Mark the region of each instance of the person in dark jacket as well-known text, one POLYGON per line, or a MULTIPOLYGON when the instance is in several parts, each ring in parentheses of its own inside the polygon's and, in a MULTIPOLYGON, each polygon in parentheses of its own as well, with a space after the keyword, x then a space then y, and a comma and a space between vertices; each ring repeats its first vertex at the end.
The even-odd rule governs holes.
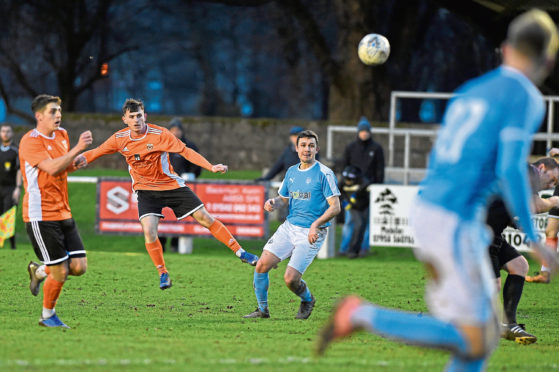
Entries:
MULTIPOLYGON (((200 176, 202 169, 201 167, 190 162, 178 153, 168 153, 170 162, 174 170, 178 175, 187 180, 194 180, 200 176)), ((188 147, 198 152, 199 150, 195 143, 185 137, 181 120, 178 118, 173 118, 169 123, 169 130, 188 147)), ((170 240, 170 245, 171 251, 176 252, 178 251, 178 236, 173 236, 170 240)), ((159 237, 164 252, 167 239, 166 237, 159 237)))
MULTIPOLYGON (((183 157, 177 153, 169 153, 169 158, 172 166, 176 173, 182 177, 186 174, 187 179, 192 179, 197 178, 200 176, 202 168, 201 167, 190 162, 183 157)), ((195 143, 188 139, 184 135, 184 131, 181 122, 179 118, 173 118, 170 122, 169 130, 178 138, 190 148, 198 152, 199 150, 195 143)))
MULTIPOLYGON (((344 152, 343 163, 344 168, 348 166, 354 166, 361 170, 363 181, 365 188, 371 184, 379 184, 384 182, 384 171, 385 165, 383 147, 372 139, 371 130, 371 125, 365 116, 360 118, 357 127, 357 139, 347 145, 344 152)), ((339 255, 347 255, 351 239, 354 233, 354 223, 350 212, 346 209, 342 234, 342 239, 339 251, 339 255)), ((367 255, 369 250, 369 224, 367 219, 366 229, 363 234, 361 249, 359 253, 362 256, 367 255)))
POLYGON ((363 242, 365 231, 368 225, 369 203, 369 193, 367 190, 368 185, 364 182, 361 170, 354 166, 349 165, 344 170, 342 174, 342 183, 340 188, 341 194, 342 208, 351 215, 351 220, 353 224, 353 233, 349 242, 347 256, 350 258, 358 258, 363 242))

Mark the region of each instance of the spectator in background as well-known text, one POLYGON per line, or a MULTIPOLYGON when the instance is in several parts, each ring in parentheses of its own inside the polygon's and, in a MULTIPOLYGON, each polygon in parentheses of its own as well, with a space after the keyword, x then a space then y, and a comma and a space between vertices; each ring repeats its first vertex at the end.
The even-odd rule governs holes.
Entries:
MULTIPOLYGON (((297 126, 293 126, 289 132, 289 136, 290 142, 281 155, 265 175, 262 177, 255 179, 255 181, 269 181, 282 172, 285 172, 290 167, 300 162, 298 155, 296 151, 296 143, 298 134, 304 130, 302 127, 297 126)), ((317 155, 317 160, 319 159, 317 155)))
POLYGON ((344 170, 342 174, 341 195, 343 209, 350 214, 354 232, 350 237, 347 254, 348 258, 355 258, 359 257, 361 248, 364 244, 368 247, 368 242, 363 242, 365 231, 368 227, 369 203, 369 193, 367 190, 368 185, 363 179, 361 170, 357 167, 349 165, 344 170))
MULTIPOLYGON (((343 159, 343 167, 352 166, 359 168, 361 171, 365 188, 372 184, 379 184, 384 182, 384 171, 385 165, 383 149, 377 142, 373 141, 371 133, 371 126, 366 117, 362 116, 359 121, 357 127, 357 139, 346 146, 343 159)), ((347 255, 355 228, 352 216, 349 210, 345 210, 344 219, 344 225, 342 231, 342 239, 339 251, 339 255, 347 255)), ((366 227, 363 233, 361 249, 359 254, 363 256, 368 254, 369 248, 369 215, 367 206, 367 215, 366 227)))
MULTIPOLYGON (((175 172, 184 179, 190 181, 199 177, 201 173, 202 169, 201 167, 192 163, 179 154, 177 153, 169 153, 170 162, 175 172)), ((178 118, 173 118, 169 124, 169 130, 174 135, 188 147, 198 152, 199 150, 195 143, 185 137, 181 120, 178 118)), ((176 252, 178 251, 178 236, 173 236, 170 240, 170 247, 171 251, 176 252)), ((165 252, 167 237, 158 237, 165 252)))
MULTIPOLYGON (((0 138, 1 142, 0 151, 0 196, 1 208, 0 215, 19 203, 22 181, 22 177, 19 165, 18 148, 13 142, 13 130, 10 125, 4 124, 0 126, 0 138)), ((11 249, 16 249, 15 236, 9 237, 11 249)))

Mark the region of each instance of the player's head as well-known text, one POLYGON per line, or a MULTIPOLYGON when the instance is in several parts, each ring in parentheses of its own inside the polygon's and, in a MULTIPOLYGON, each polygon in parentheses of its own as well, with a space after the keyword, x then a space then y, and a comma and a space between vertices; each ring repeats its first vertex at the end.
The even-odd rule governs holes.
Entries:
POLYGON ((547 77, 554 65, 559 45, 559 36, 557 28, 550 16, 544 11, 537 9, 533 9, 519 15, 510 23, 507 34, 507 38, 503 47, 504 63, 518 68, 524 72, 534 83, 539 84, 547 77))
POLYGON ((60 126, 61 118, 61 100, 59 97, 45 94, 41 94, 34 98, 31 104, 31 108, 37 121, 37 126, 48 132, 50 132, 56 129, 60 126))
POLYGON ((371 127, 370 123, 366 117, 362 116, 359 121, 357 125, 357 130, 358 136, 360 140, 364 141, 368 140, 371 136, 371 127))
POLYGON ((175 117, 169 123, 169 128, 170 132, 178 138, 182 137, 184 133, 181 120, 179 118, 175 117))
POLYGON ((146 126, 145 120, 146 116, 144 110, 144 105, 141 100, 129 98, 124 102, 122 109, 123 115, 122 119, 124 123, 130 128, 130 130, 136 134, 140 134, 144 133, 146 126))
POLYGON ((534 190, 537 187, 536 191, 553 188, 558 184, 559 178, 559 164, 553 158, 549 157, 544 157, 531 164, 538 169, 539 173, 539 178, 535 185, 533 185, 534 190))
POLYGON ((2 124, 0 127, 0 138, 3 144, 10 144, 13 138, 13 129, 11 125, 7 124, 2 124))
POLYGON ((300 132, 297 137, 296 148, 299 158, 302 163, 310 163, 314 162, 316 154, 319 150, 318 143, 318 137, 316 133, 310 130, 305 130, 300 132))

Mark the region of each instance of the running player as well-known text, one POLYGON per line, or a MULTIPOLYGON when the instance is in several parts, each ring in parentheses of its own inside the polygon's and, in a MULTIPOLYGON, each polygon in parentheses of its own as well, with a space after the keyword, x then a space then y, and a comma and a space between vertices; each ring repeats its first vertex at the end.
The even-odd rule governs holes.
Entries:
POLYGON ((126 99, 122 109, 123 115, 122 120, 127 127, 115 133, 100 146, 88 151, 76 158, 75 162, 85 166, 101 156, 118 152, 125 157, 138 199, 139 219, 143 230, 146 248, 160 275, 160 289, 164 290, 173 286, 164 261, 162 248, 157 232, 159 221, 163 216, 162 209, 167 206, 172 209, 178 220, 191 216, 204 227, 208 228, 213 236, 227 246, 244 262, 254 266, 258 260, 257 256, 245 251, 224 225, 207 211, 198 197, 174 171, 169 161, 169 152, 178 153, 192 163, 214 173, 226 173, 229 167, 222 164, 213 165, 197 152, 189 148, 167 129, 156 125, 147 123, 142 100, 126 99))
POLYGON ((364 329, 392 339, 421 346, 449 350, 452 355, 446 369, 452 371, 479 371, 485 369, 488 359, 498 342, 500 327, 496 306, 498 302, 487 252, 491 236, 484 219, 490 197, 501 197, 513 215, 518 216, 518 224, 526 234, 539 258, 555 270, 558 263, 555 254, 537 241, 530 217, 530 190, 525 162, 530 150, 532 136, 541 124, 545 111, 543 98, 534 84, 539 84, 551 72, 559 44, 559 38, 556 26, 547 13, 539 10, 531 10, 515 18, 509 26, 507 39, 503 45, 503 65, 467 83, 458 90, 456 96, 450 101, 443 120, 443 126, 431 154, 426 177, 422 183, 411 218, 418 247, 414 251, 418 259, 425 264, 430 278, 426 288, 426 302, 432 315, 421 315, 385 308, 366 302, 355 296, 348 297, 340 303, 331 320, 321 334, 318 351, 322 353, 331 341, 348 335, 358 329, 364 329))
MULTIPOLYGON (((530 344, 537 341, 537 336, 527 332, 524 324, 517 323, 517 308, 521 298, 526 277, 529 267, 528 261, 512 246, 503 238, 502 233, 508 225, 514 225, 514 222, 510 216, 503 201, 500 199, 493 202, 488 209, 487 223, 492 229, 494 237, 489 249, 489 255, 496 278, 498 289, 501 289, 501 282, 500 269, 508 272, 503 288, 504 323, 502 324, 501 337, 522 344, 530 344)), ((540 198, 536 192, 554 187, 559 179, 559 165, 553 158, 543 158, 528 166, 533 193, 532 202, 536 213, 544 213, 555 207, 559 206, 559 197, 555 196, 545 199, 540 198)))
POLYGON ((59 97, 42 94, 34 98, 31 107, 36 119, 36 128, 26 133, 21 140, 19 156, 25 191, 23 202, 23 219, 26 224, 26 229, 37 257, 42 261, 43 265, 32 262, 27 266, 31 281, 30 288, 33 295, 37 295, 40 283, 46 278, 43 288, 43 309, 39 324, 40 326, 70 328, 57 317, 55 310, 55 305, 68 275, 78 276, 84 274, 87 268, 86 252, 73 219, 68 201, 67 180, 67 173, 76 169, 71 164, 78 153, 86 149, 92 142, 92 136, 90 130, 82 133, 76 146, 71 149, 67 132, 61 126, 61 101, 59 97))
POLYGON ((269 318, 268 301, 269 271, 286 258, 290 259, 283 278, 287 287, 302 299, 296 319, 307 319, 311 314, 315 304, 315 300, 302 276, 316 256, 326 236, 330 220, 341 211, 339 197, 340 193, 337 187, 334 173, 315 159, 318 149, 318 136, 309 129, 297 134, 296 149, 301 162, 288 169, 279 191, 279 196, 266 201, 264 208, 269 213, 283 203, 289 203, 289 212, 286 220, 264 246, 263 253, 255 268, 254 279, 254 289, 258 305, 257 309, 243 318, 269 318))

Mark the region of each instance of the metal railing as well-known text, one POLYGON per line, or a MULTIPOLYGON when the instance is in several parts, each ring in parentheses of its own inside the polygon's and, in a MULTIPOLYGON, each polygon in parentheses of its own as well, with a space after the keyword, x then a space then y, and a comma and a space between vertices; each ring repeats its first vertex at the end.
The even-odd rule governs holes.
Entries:
MULTIPOLYGON (((422 99, 450 99, 456 94, 452 93, 420 92, 398 91, 391 92, 389 119, 389 124, 388 128, 372 128, 372 133, 384 134, 388 134, 388 156, 386 169, 386 173, 397 173, 402 174, 403 179, 402 183, 405 185, 409 184, 411 174, 424 174, 425 168, 410 168, 410 155, 411 137, 425 137, 436 138, 439 128, 428 129, 396 128, 397 100, 401 98, 422 99), (397 167, 394 165, 395 143, 395 137, 404 137, 404 162, 403 167, 397 167)), ((559 133, 553 133, 554 104, 559 101, 559 96, 543 96, 547 106, 547 111, 546 132, 535 133, 534 141, 546 141, 546 148, 551 148, 553 141, 559 141, 559 133)), ((355 127, 341 126, 328 126, 327 131, 327 144, 326 155, 328 159, 333 159, 333 153, 334 133, 355 133, 355 127)))

